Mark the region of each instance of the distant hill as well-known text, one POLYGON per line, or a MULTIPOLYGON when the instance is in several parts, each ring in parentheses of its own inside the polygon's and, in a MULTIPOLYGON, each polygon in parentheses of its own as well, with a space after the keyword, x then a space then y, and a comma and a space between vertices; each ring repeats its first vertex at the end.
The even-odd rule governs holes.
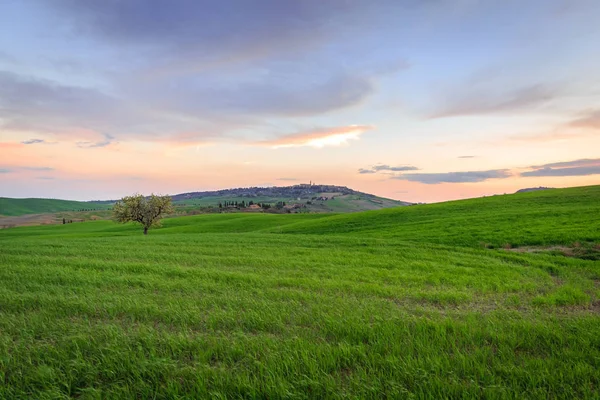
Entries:
POLYGON ((526 188, 518 190, 516 193, 521 193, 532 192, 536 191, 553 189, 554 188, 547 187, 543 187, 539 186, 541 187, 526 188))
POLYGON ((294 198, 309 199, 314 196, 324 193, 338 193, 341 195, 361 195, 373 197, 378 197, 373 195, 357 191, 344 186, 307 184, 301 184, 297 185, 280 187, 259 187, 237 188, 212 191, 203 191, 178 194, 171 197, 176 201, 209 197, 232 197, 247 198, 262 197, 285 198, 294 198))
POLYGON ((410 205, 411 203, 389 199, 354 190, 344 186, 328 185, 302 184, 293 186, 277 187, 254 187, 183 193, 171 196, 176 204, 182 204, 202 206, 217 206, 225 201, 263 203, 274 204, 278 202, 284 202, 289 205, 302 205, 304 209, 314 212, 354 212, 410 205))
POLYGON ((7 216, 16 216, 30 214, 52 213, 56 212, 69 211, 92 210, 105 210, 109 208, 110 204, 101 204, 93 202, 85 202, 66 200, 35 198, 22 198, 24 199, 0 197, 0 215, 7 216))
MULTIPOLYGON (((274 205, 279 202, 283 202, 290 206, 301 205, 303 210, 314 212, 335 212, 340 213, 373 210, 407 205, 411 203, 384 198, 350 189, 342 186, 328 185, 316 185, 305 184, 283 187, 255 187, 193 192, 178 194, 171 196, 176 205, 193 207, 218 207, 219 203, 229 202, 264 203, 274 205)), ((109 209, 116 200, 107 200, 88 202, 34 198, 21 199, 11 198, 0 198, 0 215, 7 216, 18 216, 32 214, 53 213, 67 211, 92 211, 109 209)))

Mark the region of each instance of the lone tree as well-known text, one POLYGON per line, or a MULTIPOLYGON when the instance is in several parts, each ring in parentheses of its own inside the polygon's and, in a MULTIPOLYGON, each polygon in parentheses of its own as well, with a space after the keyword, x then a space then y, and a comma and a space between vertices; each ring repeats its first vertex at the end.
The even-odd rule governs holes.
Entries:
POLYGON ((166 214, 174 211, 171 198, 170 196, 158 196, 153 194, 147 198, 139 194, 136 194, 131 196, 127 196, 116 202, 113 208, 113 212, 114 218, 117 222, 124 223, 132 221, 140 223, 143 227, 144 236, 148 233, 148 229, 153 226, 159 226, 161 218, 166 214))

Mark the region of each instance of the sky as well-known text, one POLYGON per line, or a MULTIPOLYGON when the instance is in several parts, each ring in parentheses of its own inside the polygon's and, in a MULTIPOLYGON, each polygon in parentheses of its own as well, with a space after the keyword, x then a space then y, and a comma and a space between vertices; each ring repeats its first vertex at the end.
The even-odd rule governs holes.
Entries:
POLYGON ((81 200, 113 199, 134 193, 175 193, 249 186, 284 186, 312 182, 338 185, 404 201, 433 202, 510 192, 529 187, 564 187, 600 184, 600 1, 594 0, 327 0, 231 0, 207 1, 185 0, 0 0, 0 196, 60 198, 81 200))

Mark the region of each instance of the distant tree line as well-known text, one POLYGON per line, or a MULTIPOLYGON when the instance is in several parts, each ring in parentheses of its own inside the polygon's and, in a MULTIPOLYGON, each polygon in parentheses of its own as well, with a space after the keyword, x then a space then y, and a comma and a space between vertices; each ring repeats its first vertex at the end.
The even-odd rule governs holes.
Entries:
POLYGON ((228 208, 244 208, 249 207, 256 204, 257 205, 264 209, 270 208, 271 206, 270 204, 266 203, 255 203, 255 202, 251 200, 247 202, 244 200, 240 201, 228 201, 220 202, 218 203, 218 207, 219 209, 228 208))

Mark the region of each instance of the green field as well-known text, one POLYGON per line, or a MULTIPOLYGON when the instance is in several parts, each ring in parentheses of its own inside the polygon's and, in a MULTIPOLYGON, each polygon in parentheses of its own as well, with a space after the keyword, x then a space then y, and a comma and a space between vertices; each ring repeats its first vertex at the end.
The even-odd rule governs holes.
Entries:
POLYGON ((77 201, 52 199, 30 198, 21 199, 0 197, 0 215, 7 216, 16 216, 30 214, 52 213, 64 211, 95 210, 107 210, 111 205, 77 201))
POLYGON ((281 232, 330 235, 336 234, 384 237, 420 242, 467 246, 487 245, 496 246, 514 246, 564 244, 569 245, 575 242, 591 242, 600 240, 600 185, 569 189, 563 189, 495 196, 443 203, 361 213, 340 215, 303 224, 289 226, 281 232))
POLYGON ((600 398, 600 186, 518 194, 349 214, 215 214, 167 219, 146 237, 138 226, 99 221, 53 226, 23 227, 0 230, 0 399, 213 398, 517 398, 600 398))

